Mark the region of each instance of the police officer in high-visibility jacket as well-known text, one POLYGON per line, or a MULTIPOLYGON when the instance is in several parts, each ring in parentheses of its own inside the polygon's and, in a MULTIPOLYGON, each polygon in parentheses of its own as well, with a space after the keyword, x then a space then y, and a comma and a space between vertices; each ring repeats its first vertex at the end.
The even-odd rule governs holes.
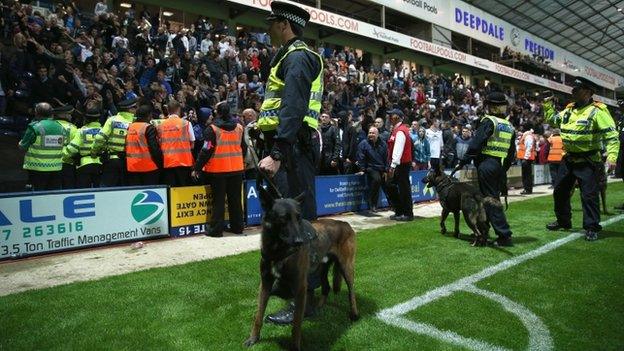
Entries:
POLYGON ((562 160, 564 152, 563 143, 560 134, 560 129, 554 128, 551 135, 548 137, 549 149, 547 160, 549 166, 549 170, 551 178, 551 183, 554 188, 555 179, 558 173, 559 166, 562 160))
POLYGON ((165 184, 172 186, 186 186, 191 184, 191 172, 194 161, 192 153, 192 149, 194 145, 195 137, 192 125, 188 120, 180 118, 181 112, 181 105, 178 101, 173 101, 168 104, 168 109, 169 113, 168 118, 157 127, 163 158, 163 171, 162 178, 165 184))
POLYGON ((556 217, 556 221, 547 225, 547 229, 552 230, 567 229, 571 228, 571 218, 570 193, 575 185, 579 180, 583 213, 583 225, 586 241, 596 241, 600 230, 599 189, 597 180, 604 171, 604 164, 601 157, 601 151, 604 145, 607 155, 606 163, 609 169, 613 169, 617 160, 620 144, 615 124, 606 106, 599 102, 595 102, 592 97, 597 88, 594 83, 584 78, 575 78, 572 93, 574 102, 567 105, 563 111, 556 112, 552 102, 552 97, 547 98, 544 103, 544 112, 545 122, 560 128, 563 145, 566 153, 560 165, 554 188, 554 209, 556 217))
POLYGON ((148 105, 141 105, 136 112, 136 121, 130 124, 128 130, 125 147, 127 174, 127 185, 154 185, 159 184, 160 168, 162 170, 163 158, 159 143, 157 130, 155 126, 150 123, 151 115, 151 107, 148 105))
POLYGON ((242 234, 244 225, 242 201, 241 197, 244 171, 244 165, 243 158, 246 147, 243 137, 244 127, 231 118, 229 105, 224 101, 216 105, 217 119, 209 126, 204 131, 205 140, 203 148, 200 152, 192 174, 193 178, 198 179, 202 170, 205 174, 207 182, 211 187, 213 202, 212 216, 208 227, 205 234, 213 237, 222 237, 224 228, 224 210, 226 193, 229 213, 230 231, 236 234, 242 234))
MULTIPOLYGON (((54 109, 53 110, 53 115, 55 115, 55 119, 61 124, 66 131, 68 138, 66 140, 66 144, 72 141, 78 134, 78 129, 72 122, 72 115, 74 111, 74 107, 70 105, 65 105, 54 109)), ((63 189, 71 189, 76 188, 76 167, 74 159, 68 157, 64 157, 63 160, 62 179, 63 189)))
POLYGON ((108 118, 101 130, 96 136, 91 151, 91 156, 96 157, 102 155, 103 168, 102 181, 102 186, 121 186, 126 185, 125 180, 126 169, 125 158, 125 144, 128 126, 134 121, 138 100, 134 98, 121 101, 118 105, 119 111, 117 115, 108 118))
POLYGON ((303 192, 302 217, 309 220, 316 220, 315 177, 320 156, 320 145, 318 129, 318 121, 323 91, 323 60, 316 52, 312 50, 300 39, 304 28, 311 15, 301 7, 278 1, 271 2, 272 12, 267 19, 270 23, 269 32, 273 45, 282 45, 272 60, 264 99, 257 124, 263 133, 267 155, 259 162, 259 167, 271 175, 275 175, 275 182, 283 196, 295 197, 303 192))
POLYGON ((91 157, 91 149, 96 136, 99 132, 101 128, 99 118, 101 114, 98 109, 88 109, 85 113, 86 124, 78 130, 75 135, 65 147, 63 151, 65 158, 74 160, 78 159, 76 173, 76 186, 79 188, 95 188, 100 186, 101 181, 102 165, 99 157, 91 157))
POLYGON ((67 133, 61 124, 52 118, 52 107, 47 103, 38 103, 35 107, 35 121, 29 124, 22 139, 17 146, 27 151, 24 158, 23 168, 28 171, 28 183, 35 191, 48 190, 60 190, 62 187, 62 181, 61 172, 63 164, 63 153, 62 151, 68 137, 67 133))
MULTIPOLYGON (((482 194, 493 199, 498 202, 501 195, 501 189, 506 188, 506 173, 514 159, 515 151, 515 129, 506 119, 508 104, 506 97, 502 92, 493 91, 489 94, 485 100, 487 111, 486 115, 482 118, 465 154, 456 169, 460 168, 474 159, 477 172, 479 186, 482 194)), ((496 246, 512 246, 512 233, 501 204, 485 202, 484 207, 489 221, 498 237, 492 244, 496 246)))

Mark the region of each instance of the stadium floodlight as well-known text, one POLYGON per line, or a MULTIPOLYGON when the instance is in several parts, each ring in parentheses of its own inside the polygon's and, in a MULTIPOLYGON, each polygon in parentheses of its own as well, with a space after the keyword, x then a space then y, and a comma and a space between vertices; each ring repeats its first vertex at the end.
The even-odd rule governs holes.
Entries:
POLYGON ((163 14, 163 16, 168 17, 174 16, 173 15, 173 13, 169 11, 164 11, 163 14))
POLYGON ((124 3, 126 2, 122 3, 121 2, 120 7, 127 8, 131 8, 131 4, 129 3, 124 3))

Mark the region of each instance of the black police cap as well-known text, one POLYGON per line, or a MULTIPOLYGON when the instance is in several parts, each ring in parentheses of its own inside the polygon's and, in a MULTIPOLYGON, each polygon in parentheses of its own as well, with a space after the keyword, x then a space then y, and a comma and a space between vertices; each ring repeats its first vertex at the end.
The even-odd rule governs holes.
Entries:
POLYGON ((100 117, 101 115, 101 113, 99 109, 93 108, 91 108, 86 110, 85 115, 87 117, 95 118, 96 117, 100 117))
POLYGON ((52 109, 52 114, 57 115, 61 115, 70 114, 74 112, 74 107, 71 105, 65 105, 52 109))
POLYGON ((593 91, 597 91, 599 87, 593 82, 585 78, 581 77, 576 77, 573 82, 573 88, 581 88, 588 89, 593 91))
POLYGON ((505 105, 509 104, 504 93, 498 91, 494 91, 494 92, 489 93, 486 98, 485 101, 491 104, 498 105, 505 105))
POLYGON ((310 18, 310 14, 304 9, 298 6, 288 3, 280 1, 273 1, 271 4, 272 13, 266 18, 267 21, 282 20, 284 19, 290 22, 300 26, 305 27, 310 18))
POLYGON ((127 99, 122 101, 118 103, 118 107, 122 109, 128 109, 133 108, 137 106, 138 99, 136 98, 130 98, 132 99, 127 99))

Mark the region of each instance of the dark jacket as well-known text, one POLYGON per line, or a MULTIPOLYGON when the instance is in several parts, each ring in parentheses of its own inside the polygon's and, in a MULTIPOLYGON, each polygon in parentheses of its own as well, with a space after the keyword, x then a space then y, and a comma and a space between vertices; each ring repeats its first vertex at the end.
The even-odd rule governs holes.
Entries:
POLYGON ((374 144, 369 139, 362 140, 358 146, 357 160, 357 164, 361 171, 367 171, 374 170, 384 172, 388 167, 388 158, 386 142, 378 138, 377 142, 374 144))
POLYGON ((321 161, 324 165, 328 165, 332 161, 337 161, 339 160, 342 147, 340 139, 339 130, 335 127, 331 125, 322 125, 321 128, 322 140, 322 144, 321 161))
POLYGON ((153 125, 149 124, 148 125, 145 131, 145 136, 147 143, 149 152, 153 161, 158 167, 159 169, 163 169, 163 156, 161 148, 159 144, 157 129, 153 125))
MULTIPOLYGON (((204 145, 199 153, 193 169, 200 172, 205 165, 213 155, 218 142, 216 135, 212 127, 209 126, 204 129, 204 145)), ((231 131, 235 129, 238 123, 237 121, 231 118, 225 119, 226 120, 219 118, 215 120, 214 125, 219 128, 223 129, 227 131, 231 131)), ((243 137, 241 140, 242 155, 246 155, 246 145, 243 137)), ((223 175, 243 173, 243 171, 237 172, 222 173, 223 175)))
POLYGON ((355 162, 357 158, 358 144, 358 136, 357 129, 353 126, 349 126, 344 129, 342 137, 342 156, 344 159, 348 159, 352 162, 355 162))

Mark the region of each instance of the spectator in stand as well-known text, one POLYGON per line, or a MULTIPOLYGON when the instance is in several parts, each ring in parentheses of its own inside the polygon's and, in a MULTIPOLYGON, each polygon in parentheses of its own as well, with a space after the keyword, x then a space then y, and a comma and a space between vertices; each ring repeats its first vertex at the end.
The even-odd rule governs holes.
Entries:
POLYGON ((450 168, 454 166, 456 158, 456 136, 453 131, 449 122, 444 122, 442 131, 443 149, 443 154, 444 164, 445 168, 450 168))
POLYGON ((353 115, 351 112, 341 111, 338 115, 338 125, 340 129, 340 135, 342 146, 342 153, 341 157, 343 170, 343 174, 354 174, 357 170, 355 163, 357 159, 358 145, 358 133, 353 121, 353 115))
POLYGON ((379 137, 386 142, 388 141, 390 134, 390 133, 385 127, 385 123, 383 118, 376 118, 374 122, 374 126, 378 129, 379 133, 379 137))
POLYGON ((340 154, 342 149, 339 131, 336 127, 331 124, 331 119, 328 113, 323 113, 321 116, 321 126, 320 130, 322 138, 322 145, 320 175, 334 175, 339 173, 338 164, 339 166, 340 154))
POLYGON ((413 143, 413 153, 414 153, 412 166, 413 170, 425 170, 429 169, 430 157, 431 154, 429 141, 426 137, 426 131, 424 127, 420 127, 418 133, 418 137, 413 143))
POLYGON ((531 128, 523 133, 518 142, 518 146, 517 159, 520 160, 522 171, 522 176, 523 190, 520 195, 528 195, 532 194, 533 188, 533 169, 532 167, 536 157, 534 132, 531 128))
POLYGON ((358 144, 357 159, 357 165, 360 171, 357 174, 366 174, 369 190, 367 198, 368 204, 368 208, 373 212, 377 212, 377 205, 379 201, 379 191, 382 187, 387 196, 388 193, 386 182, 386 172, 388 168, 388 158, 386 142, 379 138, 379 133, 376 127, 370 127, 367 140, 363 140, 358 144))
POLYGON ((438 119, 434 119, 431 127, 426 130, 426 136, 430 146, 430 165, 432 169, 438 169, 441 165, 441 161, 443 145, 443 132, 439 129, 440 123, 438 119))
POLYGON ((472 139, 472 134, 470 129, 464 126, 462 129, 461 135, 455 137, 456 147, 456 156, 457 156, 456 160, 458 161, 463 159, 470 143, 472 139))
POLYGON ((418 121, 412 121, 410 129, 410 134, 411 142, 414 143, 415 143, 418 138, 418 133, 420 129, 420 127, 418 121))
POLYGON ((547 162, 547 160, 549 152, 549 144, 546 139, 549 132, 546 132, 544 136, 539 136, 539 140, 537 148, 538 152, 537 159, 537 164, 541 165, 545 165, 547 162))

